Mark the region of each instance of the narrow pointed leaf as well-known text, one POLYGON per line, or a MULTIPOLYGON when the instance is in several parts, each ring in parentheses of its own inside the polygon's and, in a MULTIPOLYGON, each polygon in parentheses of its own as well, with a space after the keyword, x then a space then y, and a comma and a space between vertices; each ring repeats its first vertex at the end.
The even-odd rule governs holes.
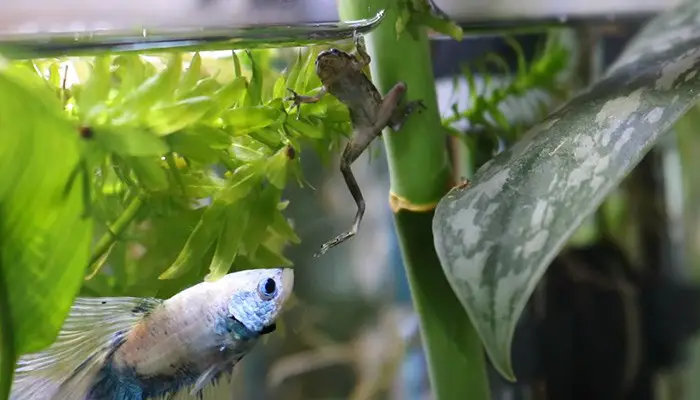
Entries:
POLYGON ((173 279, 178 277, 203 264, 205 255, 215 241, 216 237, 220 234, 224 221, 221 217, 225 212, 224 204, 219 202, 213 202, 205 211, 173 264, 159 276, 159 279, 173 279))
POLYGON ((248 219, 248 211, 244 208, 247 202, 239 202, 228 205, 226 208, 224 225, 221 231, 217 242, 217 246, 210 267, 210 272, 204 279, 208 281, 215 281, 227 274, 235 260, 247 227, 248 219))
POLYGON ((512 339, 516 324, 531 294, 550 263, 580 225, 641 159, 664 132, 696 102, 700 89, 700 25, 696 22, 700 16, 700 2, 686 2, 654 19, 631 43, 620 58, 600 81, 533 128, 511 148, 500 154, 477 171, 470 186, 453 189, 438 205, 433 223, 436 249, 450 284, 470 316, 495 367, 507 378, 514 379, 510 356, 512 339))

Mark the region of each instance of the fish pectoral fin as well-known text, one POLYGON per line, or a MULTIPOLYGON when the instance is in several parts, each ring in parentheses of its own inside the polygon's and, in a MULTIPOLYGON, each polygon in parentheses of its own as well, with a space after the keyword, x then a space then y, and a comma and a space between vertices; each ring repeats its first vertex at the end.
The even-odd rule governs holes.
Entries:
POLYGON ((229 364, 223 365, 219 364, 215 364, 203 372, 197 379, 192 388, 190 392, 191 395, 196 396, 200 392, 208 385, 219 378, 222 373, 232 366, 229 364))

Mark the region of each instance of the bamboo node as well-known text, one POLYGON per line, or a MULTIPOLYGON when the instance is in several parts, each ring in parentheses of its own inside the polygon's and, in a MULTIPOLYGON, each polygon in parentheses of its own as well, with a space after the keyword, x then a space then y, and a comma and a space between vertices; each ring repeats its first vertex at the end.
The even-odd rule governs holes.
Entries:
POLYGON ((409 200, 390 191, 389 196, 389 202, 391 209, 393 213, 397 213, 403 210, 415 212, 427 212, 432 211, 436 208, 438 203, 437 201, 429 203, 423 204, 415 204, 410 201, 409 200))

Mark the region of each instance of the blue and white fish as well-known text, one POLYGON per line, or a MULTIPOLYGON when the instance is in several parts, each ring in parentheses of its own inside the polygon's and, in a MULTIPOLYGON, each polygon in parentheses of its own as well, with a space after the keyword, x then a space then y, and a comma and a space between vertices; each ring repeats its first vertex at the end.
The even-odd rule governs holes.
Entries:
POLYGON ((260 337, 275 330, 275 321, 292 291, 294 282, 293 270, 288 268, 247 270, 229 274, 214 282, 203 282, 187 289, 166 300, 150 298, 77 298, 55 343, 47 349, 20 357, 9 400, 109 400, 184 399, 230 399, 232 395, 232 374, 234 365, 248 353, 260 337))

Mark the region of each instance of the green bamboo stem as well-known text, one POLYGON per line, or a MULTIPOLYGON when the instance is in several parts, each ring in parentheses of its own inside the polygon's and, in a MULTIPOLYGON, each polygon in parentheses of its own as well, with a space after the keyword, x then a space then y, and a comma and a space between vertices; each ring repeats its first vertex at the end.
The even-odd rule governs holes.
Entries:
POLYGON ((437 400, 488 400, 490 395, 481 343, 466 313, 446 280, 433 246, 432 223, 435 205, 447 191, 451 182, 449 161, 446 148, 446 134, 441 124, 437 102, 427 34, 422 28, 416 41, 406 32, 398 40, 395 29, 397 0, 339 0, 339 13, 342 20, 356 20, 370 17, 382 8, 386 9, 385 21, 365 39, 372 60, 370 66, 373 80, 381 92, 385 93, 398 81, 406 82, 408 88, 407 99, 422 99, 428 110, 411 116, 400 132, 385 131, 383 137, 388 157, 392 194, 403 200, 413 212, 405 209, 395 211, 394 220, 415 308, 420 318, 422 339, 427 358, 432 389, 437 400))
POLYGON ((3 272, 2 265, 0 265, 0 399, 8 399, 12 384, 15 365, 16 360, 15 347, 12 328, 11 313, 8 295, 7 286, 3 272))

